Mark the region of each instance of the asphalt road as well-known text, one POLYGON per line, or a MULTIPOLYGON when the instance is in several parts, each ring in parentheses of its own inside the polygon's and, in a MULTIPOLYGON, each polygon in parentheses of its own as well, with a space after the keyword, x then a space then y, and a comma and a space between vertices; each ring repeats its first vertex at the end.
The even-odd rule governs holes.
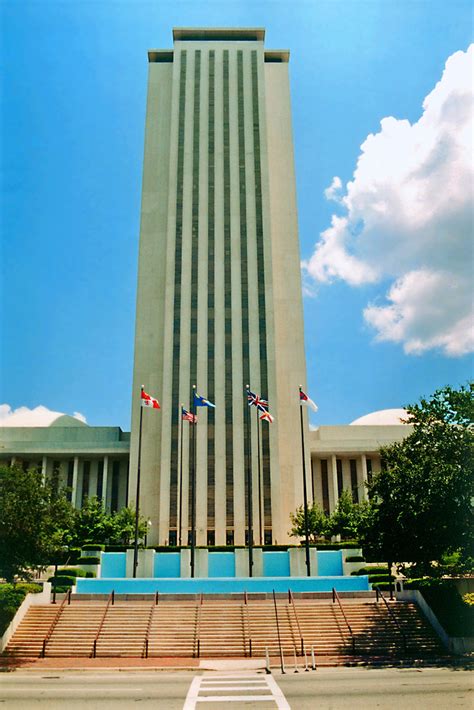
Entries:
POLYGON ((474 701, 472 672, 459 669, 347 669, 335 668, 306 673, 274 673, 268 683, 264 674, 250 671, 237 673, 211 672, 200 673, 192 672, 109 671, 99 672, 17 672, 0 674, 0 709, 25 710, 40 708, 51 710, 73 710, 80 708, 107 710, 124 710, 137 707, 141 710, 189 710, 195 705, 200 710, 227 708, 291 708, 295 710, 352 710, 381 708, 407 710, 441 710, 461 708, 472 710, 474 701), (240 702, 221 700, 208 702, 200 700, 210 695, 243 698, 240 702), (259 695, 272 696, 269 700, 257 700, 259 695))

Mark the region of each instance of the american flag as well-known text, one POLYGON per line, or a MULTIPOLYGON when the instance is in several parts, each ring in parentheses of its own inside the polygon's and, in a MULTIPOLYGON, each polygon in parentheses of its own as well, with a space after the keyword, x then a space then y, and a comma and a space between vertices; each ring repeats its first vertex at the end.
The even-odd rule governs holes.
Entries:
POLYGON ((197 416, 186 410, 187 409, 182 408, 182 419, 185 421, 189 421, 194 424, 197 423, 197 416))
POLYGON ((247 397, 249 406, 254 406, 258 409, 263 412, 267 412, 269 407, 268 401, 260 397, 256 394, 247 389, 247 397))

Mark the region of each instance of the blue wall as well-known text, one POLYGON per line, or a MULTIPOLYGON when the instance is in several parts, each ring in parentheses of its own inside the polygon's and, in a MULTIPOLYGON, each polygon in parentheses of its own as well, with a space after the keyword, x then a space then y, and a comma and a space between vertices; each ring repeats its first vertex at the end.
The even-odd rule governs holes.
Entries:
POLYGON ((109 594, 112 590, 120 594, 154 594, 157 590, 161 593, 178 594, 194 594, 203 593, 207 594, 257 592, 271 593, 273 589, 277 592, 286 593, 289 588, 294 592, 310 591, 315 592, 330 592, 334 586, 339 591, 369 591, 368 576, 355 576, 353 577, 325 577, 309 578, 305 577, 293 578, 289 577, 273 579, 257 578, 240 578, 228 579, 224 578, 164 579, 99 579, 77 578, 77 592, 87 594, 109 594))
POLYGON ((277 552, 263 551, 263 577, 290 577, 290 568, 289 555, 288 551, 277 552))
POLYGON ((164 553, 156 552, 154 559, 154 577, 159 578, 173 578, 180 577, 180 556, 179 552, 175 553, 164 553))
POLYGON ((111 553, 102 552, 101 557, 101 578, 126 578, 126 552, 111 553))
POLYGON ((332 551, 317 551, 318 572, 318 576, 336 576, 343 575, 343 565, 342 550, 336 550, 332 551))
POLYGON ((213 578, 218 577, 235 577, 235 556, 233 552, 213 552, 208 555, 208 576, 213 578))

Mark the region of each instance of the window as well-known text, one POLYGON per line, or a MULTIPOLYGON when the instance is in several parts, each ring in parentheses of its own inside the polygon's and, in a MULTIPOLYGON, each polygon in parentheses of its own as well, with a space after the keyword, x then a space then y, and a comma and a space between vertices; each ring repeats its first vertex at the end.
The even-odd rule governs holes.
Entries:
POLYGON ((370 458, 366 458, 366 464, 367 480, 369 484, 372 482, 373 469, 372 468, 372 459, 370 458))
POLYGON ((68 462, 67 483, 67 498, 71 503, 72 499, 72 490, 74 479, 74 462, 75 461, 71 460, 68 462))
POLYGON ((265 530, 264 533, 264 544, 267 545, 271 545, 272 543, 272 530, 265 530))
POLYGON ((359 501, 358 485, 357 476, 357 464, 355 459, 350 459, 351 488, 352 492, 352 497, 353 503, 358 503, 359 501))
POLYGON ((177 531, 175 530, 170 530, 169 533, 169 545, 172 546, 176 546, 177 544, 177 531))
POLYGON ((97 481, 97 485, 96 494, 98 499, 103 499, 103 481, 104 465, 104 461, 102 460, 98 462, 97 481))
POLYGON ((342 460, 337 458, 336 462, 337 480, 338 492, 338 496, 340 497, 342 493, 343 489, 343 477, 342 460))
POLYGON ((89 495, 90 471, 91 461, 84 461, 83 464, 82 490, 81 499, 81 507, 84 506, 85 500, 89 495))
POLYGON ((210 546, 214 546, 215 544, 215 531, 213 530, 208 530, 207 535, 207 545, 210 546))
POLYGON ((226 545, 234 545, 234 532, 231 530, 227 530, 226 533, 226 545))
POLYGON ((328 462, 326 458, 321 461, 321 483, 322 491, 323 509, 326 514, 329 514, 330 510, 329 499, 328 471, 328 462))
POLYGON ((111 512, 116 512, 118 509, 119 487, 120 465, 120 461, 114 461, 112 467, 112 480, 111 503, 111 512))

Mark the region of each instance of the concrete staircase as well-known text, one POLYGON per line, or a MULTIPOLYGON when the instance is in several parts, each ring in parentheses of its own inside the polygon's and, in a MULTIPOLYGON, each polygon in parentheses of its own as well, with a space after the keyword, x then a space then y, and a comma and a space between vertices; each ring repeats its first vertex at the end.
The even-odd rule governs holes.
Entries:
MULTIPOLYGON (((58 610, 58 605, 31 607, 9 643, 6 653, 13 656, 40 656, 43 640, 56 621, 45 648, 45 655, 60 657, 92 656, 94 652, 97 657, 223 657, 264 656, 267 648, 270 656, 279 656, 280 648, 273 600, 248 597, 248 604, 241 599, 190 600, 130 601, 117 601, 113 604, 102 601, 74 601, 58 610)), ((313 645, 317 659, 338 662, 353 657, 370 659, 396 657, 424 658, 445 656, 446 652, 431 627, 414 604, 403 602, 388 603, 398 625, 383 602, 367 599, 342 599, 342 608, 328 599, 298 598, 290 600, 279 598, 277 602, 278 627, 282 653, 289 659, 302 654, 302 648, 309 655, 313 645)))

